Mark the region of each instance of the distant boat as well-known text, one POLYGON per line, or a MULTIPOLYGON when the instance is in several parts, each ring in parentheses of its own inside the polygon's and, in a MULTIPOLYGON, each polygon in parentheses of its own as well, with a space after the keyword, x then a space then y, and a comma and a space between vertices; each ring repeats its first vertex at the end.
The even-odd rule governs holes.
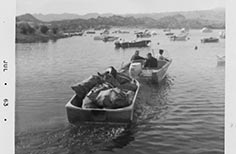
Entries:
POLYGON ((219 31, 219 36, 221 39, 225 39, 225 31, 221 31, 220 33, 219 31))
POLYGON ((162 31, 164 32, 170 32, 172 30, 169 28, 167 28, 162 31))
POLYGON ((103 40, 104 38, 104 36, 102 35, 98 36, 96 36, 95 35, 94 40, 103 40))
POLYGON ((117 39, 120 37, 112 36, 105 36, 105 38, 104 36, 102 40, 105 42, 118 40, 117 39))
POLYGON ((125 31, 118 30, 111 32, 114 33, 124 34, 131 33, 129 31, 125 31))
POLYGON ((217 55, 216 58, 217 56, 217 65, 225 65, 225 56, 221 56, 217 55))
POLYGON ((157 32, 153 31, 152 30, 151 35, 157 35, 157 32))
POLYGON ((105 29, 104 31, 99 34, 103 35, 108 35, 110 33, 109 30, 105 29))
POLYGON ((167 36, 170 36, 175 34, 172 32, 168 32, 164 34, 167 36))
POLYGON ((185 33, 175 36, 171 36, 170 39, 172 41, 185 41, 189 38, 187 38, 188 34, 187 33, 183 34, 185 33))
POLYGON ((206 27, 205 27, 201 29, 201 32, 204 33, 210 33, 214 32, 210 29, 206 27))
POLYGON ((219 41, 219 39, 218 38, 210 37, 209 38, 205 38, 201 39, 201 43, 218 43, 219 41))
POLYGON ((183 28, 179 31, 182 33, 188 33, 189 31, 189 29, 183 28))
POLYGON ((87 31, 86 34, 95 34, 97 32, 93 31, 87 31))
POLYGON ((143 31, 145 32, 140 32, 136 33, 136 37, 139 38, 148 38, 152 36, 150 32, 147 30, 143 31))
POLYGON ((149 46, 149 45, 151 42, 151 40, 143 40, 139 41, 130 41, 126 42, 118 41, 115 42, 115 47, 118 48, 122 48, 137 47, 145 47, 149 46))

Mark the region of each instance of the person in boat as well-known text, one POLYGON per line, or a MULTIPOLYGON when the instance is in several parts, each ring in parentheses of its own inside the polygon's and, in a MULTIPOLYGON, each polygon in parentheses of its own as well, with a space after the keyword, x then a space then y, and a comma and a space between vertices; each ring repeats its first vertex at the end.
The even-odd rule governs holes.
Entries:
POLYGON ((163 56, 164 50, 163 49, 159 49, 159 54, 158 58, 159 60, 163 60, 170 61, 168 59, 163 56))
POLYGON ((157 59, 153 57, 151 53, 148 53, 147 56, 147 58, 144 65, 145 68, 156 68, 157 66, 157 59))
POLYGON ((140 56, 139 55, 139 50, 136 50, 133 56, 132 56, 130 61, 132 62, 133 61, 140 60, 144 60, 146 59, 140 56))

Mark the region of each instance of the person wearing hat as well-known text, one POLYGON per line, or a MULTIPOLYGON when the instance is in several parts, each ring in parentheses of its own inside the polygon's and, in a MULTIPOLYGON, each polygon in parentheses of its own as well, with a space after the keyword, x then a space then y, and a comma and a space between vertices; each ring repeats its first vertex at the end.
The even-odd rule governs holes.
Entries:
POLYGON ((157 66, 157 59, 153 57, 151 53, 148 53, 147 56, 146 63, 145 61, 144 67, 147 68, 156 68, 157 66))

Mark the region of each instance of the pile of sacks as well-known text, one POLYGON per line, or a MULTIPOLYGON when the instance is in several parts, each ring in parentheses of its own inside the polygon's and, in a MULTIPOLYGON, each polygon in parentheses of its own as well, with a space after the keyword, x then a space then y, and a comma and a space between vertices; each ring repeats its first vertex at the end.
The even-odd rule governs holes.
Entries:
POLYGON ((80 99, 81 100, 83 100, 82 107, 83 108, 104 108, 113 109, 125 107, 130 105, 131 104, 137 88, 137 86, 131 78, 123 74, 119 73, 112 67, 110 67, 106 72, 102 74, 98 73, 98 75, 94 75, 83 81, 73 86, 72 87, 76 94, 80 99))

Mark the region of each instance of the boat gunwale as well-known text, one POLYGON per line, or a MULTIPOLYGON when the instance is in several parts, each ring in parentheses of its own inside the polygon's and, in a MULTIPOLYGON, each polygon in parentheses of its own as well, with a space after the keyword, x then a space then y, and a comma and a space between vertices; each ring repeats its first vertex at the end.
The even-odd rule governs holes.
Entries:
POLYGON ((65 104, 66 109, 69 108, 75 109, 78 110, 96 111, 104 111, 115 112, 128 110, 132 110, 133 107, 136 101, 137 96, 140 89, 140 83, 135 79, 134 79, 136 83, 137 87, 136 92, 135 90, 135 94, 133 98, 132 103, 128 106, 120 108, 115 109, 111 109, 103 108, 102 109, 98 108, 82 108, 82 106, 80 107, 76 106, 71 103, 74 98, 75 100, 76 94, 72 96, 72 98, 68 101, 66 105, 65 104))
MULTIPOLYGON (((142 69, 142 72, 144 70, 148 70, 152 71, 153 70, 157 70, 156 74, 157 73, 158 73, 164 69, 169 67, 172 62, 172 59, 169 59, 169 61, 167 61, 165 65, 164 65, 159 69, 142 69)), ((140 77, 150 77, 152 76, 146 75, 142 75, 141 73, 142 76, 140 77)), ((163 60, 158 60, 161 61, 165 61, 163 60)))

